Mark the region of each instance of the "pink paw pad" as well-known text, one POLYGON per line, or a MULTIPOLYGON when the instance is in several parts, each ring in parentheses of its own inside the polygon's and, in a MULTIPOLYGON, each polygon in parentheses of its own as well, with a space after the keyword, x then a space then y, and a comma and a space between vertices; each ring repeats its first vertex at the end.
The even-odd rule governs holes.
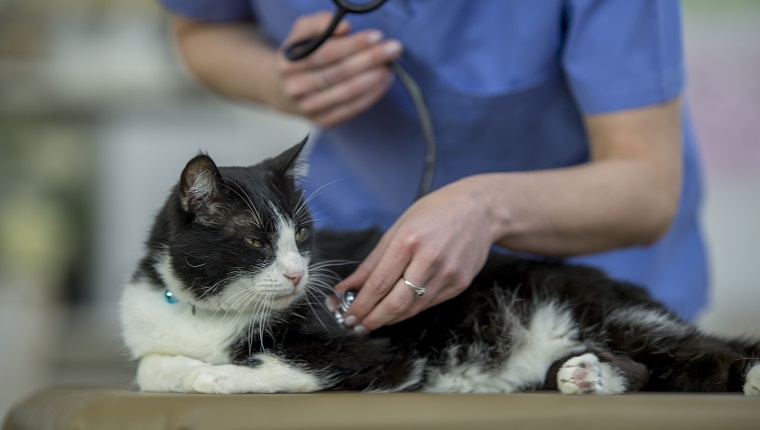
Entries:
POLYGON ((602 390, 602 385, 601 364, 598 358, 593 354, 588 353, 570 359, 564 363, 558 372, 557 379, 559 390, 565 394, 601 394, 602 390))

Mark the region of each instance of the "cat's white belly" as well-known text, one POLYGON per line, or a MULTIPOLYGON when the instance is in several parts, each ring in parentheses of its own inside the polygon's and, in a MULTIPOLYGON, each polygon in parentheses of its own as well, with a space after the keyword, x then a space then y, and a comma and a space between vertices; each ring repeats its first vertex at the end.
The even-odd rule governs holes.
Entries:
POLYGON ((250 322, 247 318, 221 312, 216 314, 198 309, 194 316, 190 304, 180 302, 171 304, 166 301, 161 293, 152 285, 143 281, 128 284, 123 295, 121 305, 121 320, 124 340, 135 359, 152 354, 173 356, 178 355, 189 357, 211 364, 224 364, 230 362, 228 347, 233 338, 243 330, 250 322))
MULTIPOLYGON (((486 393, 503 392, 515 392, 543 382, 550 366, 557 360, 585 349, 578 339, 578 329, 569 312, 552 303, 537 308, 529 324, 523 325, 516 321, 511 326, 509 333, 505 338, 512 344, 510 356, 503 365, 496 368, 484 366, 486 351, 470 346, 467 356, 471 358, 464 362, 456 360, 458 345, 453 345, 448 353, 450 359, 448 364, 442 368, 430 371, 424 391, 433 392, 486 393)), ((511 318, 509 314, 504 318, 511 318)))

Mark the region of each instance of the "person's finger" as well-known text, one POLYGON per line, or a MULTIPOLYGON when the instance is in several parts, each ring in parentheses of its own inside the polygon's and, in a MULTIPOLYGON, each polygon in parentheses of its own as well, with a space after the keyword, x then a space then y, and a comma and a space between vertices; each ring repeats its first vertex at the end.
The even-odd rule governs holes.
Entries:
POLYGON ((362 320, 358 324, 363 327, 360 331, 372 331, 384 325, 396 323, 413 316, 421 311, 450 298, 460 293, 467 280, 463 279, 457 267, 457 262, 445 259, 444 250, 432 245, 428 240, 428 245, 423 249, 418 249, 409 264, 403 271, 400 281, 388 295, 362 320), (402 295, 408 298, 404 303, 388 299, 394 294, 396 289, 407 289, 413 293, 413 299, 408 299, 409 295, 402 295))
POLYGON ((346 316, 346 324, 352 326, 363 320, 388 293, 400 279, 404 270, 412 259, 412 248, 401 246, 396 242, 391 242, 383 253, 375 268, 371 272, 356 298, 349 309, 346 316))
POLYGON ((294 99, 316 92, 323 91, 356 75, 379 66, 385 67, 385 65, 399 56, 403 49, 400 43, 395 40, 389 40, 382 43, 367 47, 337 63, 317 69, 294 73, 284 83, 284 91, 287 96, 294 99))
POLYGON ((337 64, 327 67, 323 69, 323 76, 326 81, 330 83, 340 82, 364 71, 369 70, 378 66, 384 66, 401 55, 403 48, 400 42, 394 39, 390 39, 367 47, 346 58, 337 64))
MULTIPOLYGON (((394 318, 384 322, 383 325, 389 325, 397 323, 412 317, 425 310, 437 305, 454 297, 461 293, 467 287, 456 283, 454 280, 447 280, 440 277, 435 277, 423 285, 426 290, 424 294, 412 303, 405 313, 399 315, 394 318)), ((373 321, 364 322, 360 323, 374 329, 373 321)), ((419 284, 414 285, 421 286, 419 284)))
POLYGON ((340 61, 368 47, 381 41, 383 37, 383 32, 372 29, 342 36, 334 36, 325 41, 323 45, 318 48, 310 55, 301 60, 281 62, 281 69, 283 74, 290 74, 313 69, 323 68, 327 66, 340 61))
POLYGON ((337 124, 357 115, 376 103, 385 93, 391 84, 393 77, 388 75, 384 81, 380 81, 375 84, 370 85, 366 91, 353 98, 349 98, 348 102, 342 103, 337 105, 328 111, 322 112, 312 117, 315 122, 322 127, 329 127, 337 124))
POLYGON ((349 103, 341 105, 330 111, 317 116, 313 119, 320 127, 325 128, 339 124, 353 117, 366 110, 377 102, 383 95, 388 86, 387 84, 373 89, 372 91, 356 99, 349 103))
POLYGON ((375 68, 358 74, 332 86, 324 90, 310 95, 297 103, 299 107, 306 115, 313 116, 325 110, 353 100, 371 90, 386 81, 391 72, 386 68, 375 68))
POLYGON ((393 234, 395 227, 393 227, 382 235, 379 241, 374 247, 370 253, 359 265, 354 272, 336 285, 334 290, 342 295, 349 290, 360 290, 380 260, 388 245, 393 234))
MULTIPOLYGON (((319 36, 327 29, 333 18, 334 13, 327 11, 322 11, 301 16, 294 22, 288 35, 282 45, 287 46, 298 41, 309 38, 319 36)), ((350 23, 346 20, 342 18, 332 35, 340 35, 348 33, 350 29, 350 23)))
POLYGON ((422 299, 408 285, 404 283, 404 278, 400 278, 391 289, 360 323, 354 326, 353 329, 356 333, 363 334, 377 329, 407 314, 409 309, 414 305, 415 301, 422 299))
POLYGON ((339 308, 340 304, 340 300, 337 296, 333 295, 329 295, 325 297, 324 304, 327 309, 331 312, 334 312, 339 308))

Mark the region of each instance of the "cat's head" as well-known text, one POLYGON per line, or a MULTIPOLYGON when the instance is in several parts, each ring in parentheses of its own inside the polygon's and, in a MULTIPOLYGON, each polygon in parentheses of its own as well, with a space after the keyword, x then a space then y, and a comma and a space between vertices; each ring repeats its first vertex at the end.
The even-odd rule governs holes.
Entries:
POLYGON ((279 155, 250 167, 218 167, 208 155, 201 154, 189 161, 183 171, 178 184, 159 218, 164 220, 155 227, 168 230, 157 245, 159 257, 155 259, 155 269, 175 298, 203 309, 226 312, 266 312, 285 308, 305 294, 309 278, 308 269, 312 243, 312 223, 302 191, 297 187, 297 179, 306 167, 301 153, 305 141, 279 155))

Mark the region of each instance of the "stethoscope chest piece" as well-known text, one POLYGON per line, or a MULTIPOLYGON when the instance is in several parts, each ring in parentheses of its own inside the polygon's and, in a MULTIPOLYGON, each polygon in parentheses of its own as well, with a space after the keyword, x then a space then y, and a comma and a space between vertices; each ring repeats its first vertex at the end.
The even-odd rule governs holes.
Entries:
POLYGON ((338 295, 340 302, 338 308, 334 312, 333 316, 339 324, 344 324, 344 316, 347 311, 354 300, 355 300, 357 292, 354 290, 348 290, 343 296, 338 295))

